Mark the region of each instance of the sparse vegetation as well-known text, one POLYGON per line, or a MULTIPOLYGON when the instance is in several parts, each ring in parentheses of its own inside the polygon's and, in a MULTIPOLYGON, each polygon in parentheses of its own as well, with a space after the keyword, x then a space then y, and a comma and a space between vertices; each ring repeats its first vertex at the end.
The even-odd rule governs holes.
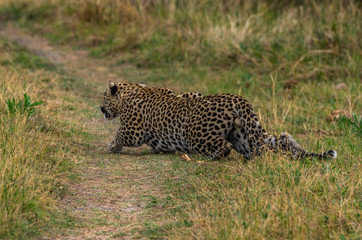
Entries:
MULTIPOLYGON (((47 76, 57 76, 53 73, 37 68, 29 69, 20 63, 11 61, 20 53, 6 50, 9 42, 0 39, 1 51, 0 58, 13 63, 0 66, 0 177, 0 239, 17 239, 28 238, 39 234, 39 227, 44 225, 50 215, 56 199, 64 194, 66 178, 75 163, 70 159, 76 156, 71 156, 63 149, 69 147, 69 140, 61 128, 67 125, 67 121, 57 118, 50 109, 52 105, 49 101, 49 96, 54 96, 54 92, 50 95, 42 94, 43 89, 49 88, 52 83, 41 78, 47 76), (42 101, 31 102, 31 99, 39 99, 46 100, 45 108, 40 108, 42 101)), ((31 55, 23 49, 17 47, 26 55, 31 55)))
POLYGON ((18 113, 21 114, 25 114, 26 112, 27 116, 29 116, 33 115, 35 112, 35 107, 43 103, 43 102, 40 101, 32 103, 29 96, 25 93, 24 94, 24 99, 23 101, 21 100, 16 101, 15 98, 9 99, 6 102, 6 104, 8 108, 9 113, 12 114, 18 113))
POLYGON ((341 129, 345 129, 347 130, 348 128, 352 130, 351 131, 359 136, 362 136, 362 117, 355 114, 354 113, 351 117, 351 119, 346 117, 345 115, 341 116, 338 120, 338 125, 341 129))
POLYGON ((15 66, 21 69, 37 70, 42 69, 51 71, 55 70, 55 69, 54 65, 40 57, 30 53, 25 49, 19 45, 8 42, 4 41, 6 42, 2 42, 2 50, 6 53, 10 54, 11 52, 11 58, 3 56, 3 57, 0 62, 0 65, 5 66, 13 67, 15 66))
MULTIPOLYGON (((79 149, 86 148, 85 159, 91 159, 91 164, 107 170, 110 175, 122 179, 122 188, 132 189, 147 183, 158 187, 159 193, 132 197, 144 203, 143 212, 136 219, 139 224, 135 225, 115 214, 111 220, 104 215, 88 216, 81 221, 84 228, 111 227, 112 233, 102 232, 112 238, 133 237, 183 239, 357 239, 361 237, 361 148, 361 105, 362 7, 360 1, 344 0, 320 1, 234 1, 202 0, 178 1, 54 0, 6 0, 0 6, 1 19, 49 39, 53 44, 86 50, 90 58, 98 63, 88 66, 72 62, 86 74, 56 66, 16 45, 5 40, 0 41, 0 101, 1 138, 0 187, 0 236, 16 238, 37 232, 48 217, 52 225, 74 230, 78 225, 71 220, 63 222, 51 215, 57 194, 64 194, 62 176, 73 173, 71 166, 80 159, 79 149), (102 125, 92 124, 81 127, 99 117, 96 93, 100 96, 108 81, 109 72, 124 80, 172 88, 177 92, 198 91, 207 94, 226 92, 240 94, 250 101, 268 131, 277 133, 288 131, 308 150, 318 152, 334 148, 339 154, 335 161, 308 160, 301 162, 270 154, 246 163, 235 153, 225 160, 216 162, 205 161, 200 156, 190 156, 203 163, 183 161, 179 155, 151 155, 143 152, 139 155, 110 155, 102 152, 92 138, 103 139, 108 138, 96 132, 102 125), (25 93, 32 99, 43 102, 27 121, 27 114, 10 116, 25 93), (100 69, 96 79, 88 76, 97 71, 100 61, 107 70, 100 69), (328 117, 333 112, 346 114, 342 116, 328 117)), ((102 185, 114 187, 109 180, 102 185)), ((101 175, 95 175, 100 181, 104 181, 101 175)), ((23 109, 24 102, 17 109, 23 109)))

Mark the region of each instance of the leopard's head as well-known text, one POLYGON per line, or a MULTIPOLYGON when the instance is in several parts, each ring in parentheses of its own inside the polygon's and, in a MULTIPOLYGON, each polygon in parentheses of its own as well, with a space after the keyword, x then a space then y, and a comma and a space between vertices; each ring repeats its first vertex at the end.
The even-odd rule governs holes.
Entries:
POLYGON ((100 111, 104 114, 104 118, 108 120, 111 120, 119 116, 119 90, 119 86, 110 81, 106 90, 104 93, 100 106, 100 111))

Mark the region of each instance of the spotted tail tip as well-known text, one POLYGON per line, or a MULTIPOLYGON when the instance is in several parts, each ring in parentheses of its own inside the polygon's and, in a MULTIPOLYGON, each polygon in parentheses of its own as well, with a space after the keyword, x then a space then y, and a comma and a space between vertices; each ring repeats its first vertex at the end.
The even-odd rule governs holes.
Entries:
POLYGON ((329 150, 325 152, 324 151, 323 155, 330 158, 335 159, 337 158, 337 152, 334 150, 329 150))

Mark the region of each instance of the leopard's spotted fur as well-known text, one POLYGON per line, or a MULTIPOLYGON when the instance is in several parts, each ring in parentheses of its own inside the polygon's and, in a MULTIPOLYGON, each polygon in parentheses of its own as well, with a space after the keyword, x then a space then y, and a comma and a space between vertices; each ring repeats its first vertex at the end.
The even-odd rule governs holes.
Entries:
POLYGON ((216 159, 227 156, 233 148, 248 159, 261 154, 267 150, 289 154, 296 159, 315 156, 321 158, 329 157, 335 158, 337 154, 333 149, 320 154, 310 153, 301 148, 293 137, 286 133, 276 136, 268 134, 261 125, 251 105, 241 96, 230 94, 221 94, 206 96, 194 92, 175 95, 172 90, 165 88, 149 88, 139 84, 125 83, 114 84, 110 82, 108 87, 104 94, 101 105, 101 109, 106 119, 113 119, 119 116, 121 123, 116 135, 110 146, 111 152, 121 152, 123 147, 135 147, 146 144, 152 147, 155 152, 172 152, 177 151, 191 153, 199 153, 211 158, 216 159))

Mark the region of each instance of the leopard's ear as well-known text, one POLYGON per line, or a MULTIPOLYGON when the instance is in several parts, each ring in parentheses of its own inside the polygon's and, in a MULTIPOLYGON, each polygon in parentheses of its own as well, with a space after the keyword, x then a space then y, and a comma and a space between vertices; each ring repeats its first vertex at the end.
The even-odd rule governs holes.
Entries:
POLYGON ((115 95, 118 89, 116 84, 115 84, 111 81, 109 81, 109 87, 111 91, 111 94, 114 95, 115 95))

